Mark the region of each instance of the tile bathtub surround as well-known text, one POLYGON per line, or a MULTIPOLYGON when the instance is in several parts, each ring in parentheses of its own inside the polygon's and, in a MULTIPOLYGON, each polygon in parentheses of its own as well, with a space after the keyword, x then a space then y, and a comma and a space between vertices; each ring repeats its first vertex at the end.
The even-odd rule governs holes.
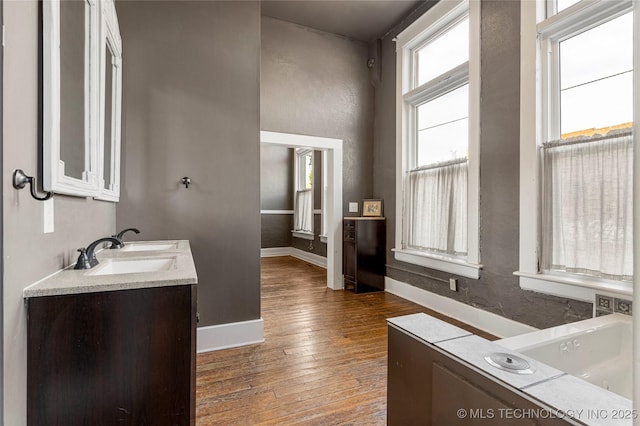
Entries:
POLYGON ((595 304, 594 309, 595 317, 598 317, 616 312, 628 315, 632 315, 632 301, 599 294, 596 294, 595 300, 595 304))
POLYGON ((598 294, 596 294, 596 309, 609 311, 612 312, 613 310, 613 297, 606 296, 598 294))
POLYGON ((616 312, 628 315, 632 315, 632 302, 628 300, 621 299, 615 298, 614 301, 614 312, 616 312))
POLYGON ((632 401, 602 388, 570 375, 566 375, 555 379, 537 384, 527 388, 523 391, 545 404, 587 425, 614 425, 631 424, 633 418, 632 401))
POLYGON ((423 313, 388 319, 389 324, 427 343, 432 344, 462 360, 517 388, 522 388, 566 373, 536 361, 526 356, 518 355, 528 361, 534 370, 534 374, 526 375, 516 374, 501 370, 488 364, 484 357, 492 352, 510 352, 502 346, 423 313))
POLYGON ((430 343, 434 343, 465 336, 473 334, 460 328, 423 313, 419 313, 388 319, 388 323, 393 325, 400 329, 407 332, 424 341, 430 343))
POLYGON ((468 336, 436 343, 436 346, 444 350, 454 356, 474 366, 507 384, 519 389, 566 374, 561 371, 528 357, 506 349, 498 344, 494 343, 475 335, 468 336), (517 356, 526 360, 533 371, 533 374, 517 374, 499 369, 491 365, 485 360, 485 356, 495 352, 502 353, 513 353, 517 356))
POLYGON ((518 389, 539 401, 540 409, 556 417, 577 419, 581 424, 592 426, 628 424, 632 421, 620 421, 620 416, 633 416, 632 402, 628 399, 509 349, 473 334, 463 334, 457 328, 425 314, 415 314, 389 319, 389 324, 410 334, 448 353, 451 357, 482 371, 488 376, 507 385, 518 389), (501 370, 490 365, 484 357, 492 352, 513 353, 529 362, 534 374, 522 375, 501 370), (439 340, 433 344, 428 340, 439 340))

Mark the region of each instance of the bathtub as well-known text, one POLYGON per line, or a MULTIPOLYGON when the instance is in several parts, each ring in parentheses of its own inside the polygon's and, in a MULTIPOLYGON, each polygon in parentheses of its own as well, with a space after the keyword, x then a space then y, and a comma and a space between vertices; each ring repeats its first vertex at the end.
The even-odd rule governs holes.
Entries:
POLYGON ((496 341, 500 345, 510 350, 518 352, 629 399, 632 399, 632 320, 630 316, 619 314, 613 314, 533 332, 496 341))

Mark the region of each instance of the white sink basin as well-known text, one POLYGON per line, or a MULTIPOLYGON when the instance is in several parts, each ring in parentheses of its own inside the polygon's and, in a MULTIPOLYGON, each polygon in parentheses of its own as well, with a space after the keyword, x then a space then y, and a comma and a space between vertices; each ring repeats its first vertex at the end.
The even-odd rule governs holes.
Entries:
POLYGON ((176 257, 169 257, 167 258, 143 259, 111 259, 103 260, 101 263, 95 270, 88 273, 90 275, 111 275, 133 273, 143 273, 165 271, 170 270, 175 268, 176 257))
POLYGON ((132 252, 141 251, 154 251, 171 250, 177 248, 177 243, 125 243, 125 247, 120 250, 125 251, 134 251, 132 252))

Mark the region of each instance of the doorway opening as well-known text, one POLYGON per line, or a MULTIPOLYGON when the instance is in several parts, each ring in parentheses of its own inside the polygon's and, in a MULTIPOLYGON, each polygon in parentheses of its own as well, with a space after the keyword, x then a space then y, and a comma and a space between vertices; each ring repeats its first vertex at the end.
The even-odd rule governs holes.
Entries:
POLYGON ((342 272, 342 247, 341 243, 342 205, 342 160, 343 156, 342 149, 343 141, 339 139, 265 131, 261 131, 261 145, 269 145, 297 149, 305 148, 322 152, 323 164, 323 176, 327 189, 322 201, 326 203, 325 214, 325 229, 327 249, 326 257, 327 281, 327 287, 336 290, 344 288, 342 272))

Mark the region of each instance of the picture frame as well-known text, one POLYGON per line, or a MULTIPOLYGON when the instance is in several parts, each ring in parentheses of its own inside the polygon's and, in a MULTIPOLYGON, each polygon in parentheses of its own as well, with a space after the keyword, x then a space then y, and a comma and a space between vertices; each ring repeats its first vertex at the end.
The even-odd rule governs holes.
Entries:
POLYGON ((366 199, 362 201, 362 217, 383 217, 383 200, 379 199, 366 199))

